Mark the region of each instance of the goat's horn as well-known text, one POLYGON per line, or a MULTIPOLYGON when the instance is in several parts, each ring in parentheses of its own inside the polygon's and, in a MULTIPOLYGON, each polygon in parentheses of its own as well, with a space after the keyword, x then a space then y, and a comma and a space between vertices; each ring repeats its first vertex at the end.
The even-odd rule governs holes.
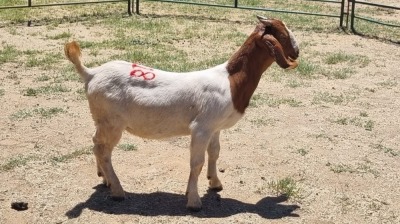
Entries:
POLYGON ((277 64, 281 67, 285 69, 292 69, 298 66, 298 65, 297 61, 294 60, 289 57, 290 58, 286 58, 285 54, 283 50, 282 46, 276 38, 271 35, 266 35, 267 43, 267 45, 270 49, 275 57, 275 60, 277 64))
POLYGON ((268 20, 268 18, 258 15, 257 14, 257 18, 261 21, 262 20, 268 20))

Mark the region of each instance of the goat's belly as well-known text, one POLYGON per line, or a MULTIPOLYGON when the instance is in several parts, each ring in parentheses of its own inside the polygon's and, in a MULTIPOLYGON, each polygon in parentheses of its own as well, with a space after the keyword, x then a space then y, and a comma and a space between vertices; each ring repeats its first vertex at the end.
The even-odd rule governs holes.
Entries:
POLYGON ((132 127, 127 127, 126 130, 130 133, 134 135, 142 138, 153 139, 162 139, 174 137, 179 136, 189 135, 191 131, 187 128, 182 128, 178 129, 176 128, 172 129, 167 127, 154 127, 151 129, 144 128, 138 127, 130 128, 132 127))
POLYGON ((154 117, 151 119, 147 119, 131 121, 128 125, 126 129, 129 133, 143 138, 154 139, 160 139, 173 137, 177 136, 190 135, 190 128, 189 130, 190 121, 181 119, 176 119, 177 117, 172 117, 169 119, 166 118, 162 119, 159 117, 154 117))

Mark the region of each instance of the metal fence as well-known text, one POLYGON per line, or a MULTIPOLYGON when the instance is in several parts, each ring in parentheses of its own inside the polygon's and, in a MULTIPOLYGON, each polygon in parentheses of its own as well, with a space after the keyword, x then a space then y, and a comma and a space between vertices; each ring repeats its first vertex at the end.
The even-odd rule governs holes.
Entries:
MULTIPOLYGON (((400 7, 386 5, 367 2, 363 0, 305 0, 303 1, 318 2, 337 5, 337 13, 332 13, 310 12, 291 10, 287 10, 263 7, 251 6, 243 4, 243 0, 214 0, 210 1, 202 0, 145 0, 148 1, 157 2, 174 3, 216 7, 243 9, 251 10, 264 11, 293 14, 317 16, 334 18, 339 20, 339 27, 348 27, 350 21, 350 30, 357 34, 361 34, 359 30, 356 27, 359 20, 396 29, 400 29, 400 22, 387 23, 383 21, 362 16, 357 13, 357 9, 359 9, 363 6, 368 6, 393 10, 400 10, 400 7)), ((135 8, 135 12, 140 15, 140 0, 107 0, 91 1, 57 2, 46 4, 34 4, 32 0, 25 0, 26 4, 20 5, 0 5, 0 11, 6 9, 30 8, 35 7, 57 6, 68 5, 94 4, 105 3, 127 2, 127 12, 130 16, 135 8)))
MULTIPOLYGON (((317 16, 337 18, 339 19, 339 23, 342 28, 343 24, 343 20, 346 15, 349 15, 345 11, 345 4, 346 0, 306 0, 304 1, 317 2, 330 3, 340 5, 340 9, 338 6, 338 14, 328 14, 316 12, 293 11, 277 9, 261 7, 256 7, 248 6, 241 4, 241 1, 237 0, 231 0, 231 4, 206 3, 202 2, 197 2, 189 0, 148 0, 146 1, 160 2, 173 3, 186 4, 204 6, 220 7, 227 8, 232 8, 252 10, 263 11, 294 14, 308 15, 317 16)), ((135 0, 136 10, 135 10, 137 14, 140 14, 140 0, 135 0)))
POLYGON ((132 0, 113 0, 93 1, 89 1, 71 2, 67 2, 43 4, 34 4, 32 0, 27 0, 25 5, 12 5, 0 6, 0 10, 5 9, 14 9, 27 8, 40 7, 53 6, 72 5, 92 4, 107 3, 126 2, 127 2, 127 11, 130 16, 132 13, 132 0))
POLYGON ((366 1, 349 0, 349 2, 352 2, 351 13, 351 30, 355 33, 360 33, 356 30, 355 25, 355 19, 359 19, 365 21, 381 25, 397 28, 400 28, 400 23, 397 24, 384 22, 374 19, 361 16, 358 16, 356 13, 356 9, 358 4, 361 5, 365 5, 372 6, 380 8, 396 10, 400 10, 400 7, 391 6, 373 3, 365 2, 366 1))

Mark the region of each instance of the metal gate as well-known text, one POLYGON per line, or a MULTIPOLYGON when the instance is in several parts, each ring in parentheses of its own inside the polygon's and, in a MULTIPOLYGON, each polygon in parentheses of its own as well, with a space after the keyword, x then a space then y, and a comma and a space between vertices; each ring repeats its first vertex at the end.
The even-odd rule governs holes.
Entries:
POLYGON ((398 33, 398 37, 394 37, 398 40, 391 40, 394 42, 400 43, 400 21, 394 22, 388 23, 390 22, 382 22, 384 21, 358 15, 356 11, 358 6, 362 6, 362 5, 375 7, 377 9, 381 8, 382 9, 392 10, 395 11, 395 10, 399 11, 400 7, 391 6, 380 4, 372 3, 364 1, 354 0, 350 0, 348 1, 352 3, 351 8, 351 18, 350 27, 352 32, 359 35, 368 35, 368 34, 363 33, 355 27, 357 26, 356 19, 367 22, 372 24, 376 24, 384 26, 390 28, 392 32, 396 32, 398 33))
POLYGON ((41 4, 34 4, 32 0, 27 0, 25 5, 12 5, 0 6, 0 10, 5 9, 14 9, 25 8, 40 7, 53 6, 72 5, 92 4, 107 3, 123 2, 127 2, 127 11, 130 16, 132 13, 131 8, 132 10, 132 0, 113 0, 93 1, 88 1, 64 2, 59 3, 41 4))
MULTIPOLYGON (((278 9, 250 6, 243 5, 240 0, 231 0, 231 4, 206 3, 192 0, 148 0, 146 1, 160 2, 173 3, 186 4, 204 6, 230 8, 245 9, 250 10, 265 11, 283 13, 297 14, 306 15, 318 16, 327 17, 338 18, 340 27, 343 27, 343 20, 347 12, 345 12, 345 4, 346 0, 304 0, 311 2, 321 2, 333 4, 337 4, 340 7, 337 14, 327 14, 316 12, 293 11, 278 9)), ((135 0, 136 12, 138 14, 140 14, 140 0, 135 0)))

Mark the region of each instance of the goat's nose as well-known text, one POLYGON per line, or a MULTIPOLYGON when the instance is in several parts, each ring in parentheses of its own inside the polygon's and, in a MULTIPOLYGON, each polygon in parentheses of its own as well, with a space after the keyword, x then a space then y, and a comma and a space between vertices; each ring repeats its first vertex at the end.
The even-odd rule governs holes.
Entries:
POLYGON ((299 56, 299 50, 297 47, 293 49, 296 51, 293 53, 296 53, 292 56, 294 56, 293 59, 297 59, 299 56))

